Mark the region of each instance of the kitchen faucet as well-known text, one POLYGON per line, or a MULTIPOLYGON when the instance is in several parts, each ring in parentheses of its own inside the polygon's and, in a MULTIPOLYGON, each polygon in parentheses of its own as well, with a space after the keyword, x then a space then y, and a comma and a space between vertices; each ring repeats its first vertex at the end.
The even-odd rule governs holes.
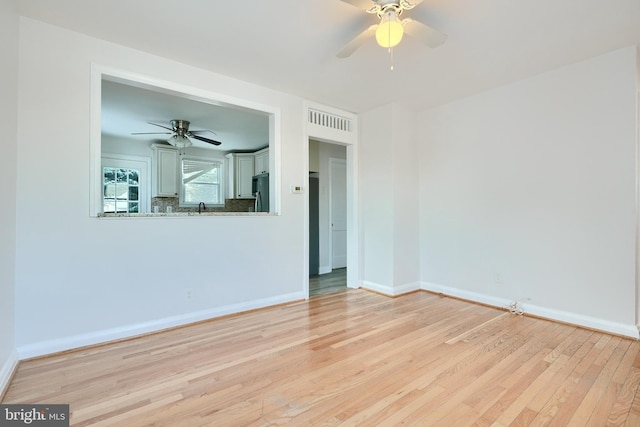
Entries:
POLYGON ((199 214, 206 209, 206 206, 204 202, 200 202, 199 204, 198 211, 199 214))

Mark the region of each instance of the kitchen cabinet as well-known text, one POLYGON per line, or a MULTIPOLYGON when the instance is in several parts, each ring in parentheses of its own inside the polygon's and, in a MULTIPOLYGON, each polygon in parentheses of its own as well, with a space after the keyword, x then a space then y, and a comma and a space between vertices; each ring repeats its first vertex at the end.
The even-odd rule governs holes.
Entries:
POLYGON ((254 163, 255 157, 253 153, 232 153, 226 155, 227 163, 228 198, 243 199, 254 198, 252 190, 252 179, 254 175, 254 163))
POLYGON ((178 196, 178 151, 174 149, 155 146, 153 171, 155 176, 154 182, 155 188, 153 189, 154 197, 174 197, 178 196))
POLYGON ((258 151, 254 153, 255 157, 255 164, 254 171, 256 175, 269 172, 269 151, 268 147, 258 151))

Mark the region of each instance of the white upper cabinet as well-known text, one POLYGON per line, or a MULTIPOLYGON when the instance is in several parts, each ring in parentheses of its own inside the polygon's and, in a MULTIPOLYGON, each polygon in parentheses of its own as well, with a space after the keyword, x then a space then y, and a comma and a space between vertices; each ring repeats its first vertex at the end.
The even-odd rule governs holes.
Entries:
POLYGON ((155 177, 154 181, 155 187, 153 190, 153 196, 162 197, 176 197, 178 194, 178 151, 171 148, 165 148, 154 146, 155 157, 154 159, 153 170, 155 177))
POLYGON ((255 153, 255 175, 269 172, 269 148, 265 148, 260 150, 255 153))
POLYGON ((232 153, 226 155, 228 172, 228 198, 242 199, 253 198, 252 187, 252 179, 254 175, 254 165, 255 155, 252 153, 232 153))

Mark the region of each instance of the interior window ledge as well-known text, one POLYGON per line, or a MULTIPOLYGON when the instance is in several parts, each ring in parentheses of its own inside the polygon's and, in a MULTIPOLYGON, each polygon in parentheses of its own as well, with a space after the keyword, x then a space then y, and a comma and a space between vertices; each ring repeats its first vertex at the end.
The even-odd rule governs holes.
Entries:
POLYGON ((277 214, 273 212, 204 212, 200 213, 196 212, 176 212, 170 213, 163 212, 159 213, 98 213, 97 218, 134 218, 157 217, 194 217, 217 216, 277 216, 277 214))

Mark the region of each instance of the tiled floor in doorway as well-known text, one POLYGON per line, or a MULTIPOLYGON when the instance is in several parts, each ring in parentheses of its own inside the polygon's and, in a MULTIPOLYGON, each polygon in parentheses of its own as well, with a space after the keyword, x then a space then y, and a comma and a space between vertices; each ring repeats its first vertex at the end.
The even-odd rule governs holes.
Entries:
POLYGON ((309 292, 310 296, 324 294, 346 289, 346 275, 347 269, 345 268, 333 269, 332 272, 326 274, 310 276, 309 281, 309 292))

